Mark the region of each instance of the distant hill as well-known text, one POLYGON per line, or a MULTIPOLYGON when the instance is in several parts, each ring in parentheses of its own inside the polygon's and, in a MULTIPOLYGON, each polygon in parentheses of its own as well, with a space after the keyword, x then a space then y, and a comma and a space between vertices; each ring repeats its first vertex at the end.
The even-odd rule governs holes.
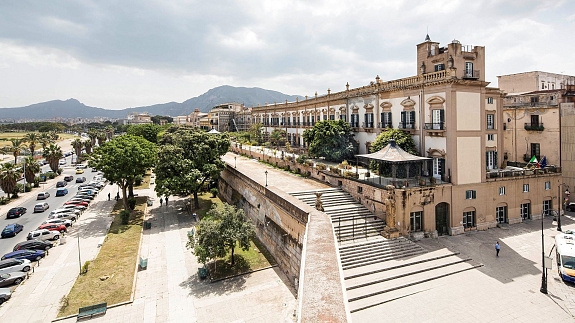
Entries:
POLYGON ((116 110, 111 110, 87 106, 75 99, 49 101, 16 108, 0 108, 0 119, 35 119, 40 120, 56 118, 93 118, 97 117, 124 118, 131 112, 148 112, 153 115, 162 115, 175 116, 189 114, 197 108, 202 112, 207 112, 213 107, 219 104, 231 102, 237 102, 249 107, 275 102, 296 101, 297 95, 288 95, 275 91, 258 88, 252 88, 225 86, 218 86, 197 97, 191 98, 181 103, 173 102, 116 110))

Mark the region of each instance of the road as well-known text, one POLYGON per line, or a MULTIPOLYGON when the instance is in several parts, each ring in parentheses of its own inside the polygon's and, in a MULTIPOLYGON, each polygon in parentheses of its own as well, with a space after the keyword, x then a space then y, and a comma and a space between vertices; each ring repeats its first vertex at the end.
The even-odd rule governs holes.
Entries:
POLYGON ((50 197, 44 201, 48 202, 50 208, 46 211, 42 213, 33 213, 34 205, 40 202, 33 198, 26 201, 24 197, 10 202, 10 207, 22 206, 27 208, 27 212, 22 216, 18 218, 6 219, 6 213, 0 214, 0 230, 9 224, 16 223, 24 225, 24 230, 15 237, 0 239, 0 256, 12 251, 14 245, 25 240, 29 232, 36 229, 42 222, 47 220, 50 211, 57 209, 75 195, 80 184, 75 182, 76 177, 81 176, 85 176, 88 183, 97 173, 93 172, 89 168, 85 169, 85 173, 80 175, 75 175, 75 169, 71 164, 71 156, 66 158, 67 165, 63 167, 63 175, 73 175, 75 179, 66 186, 69 192, 68 195, 61 197, 56 197, 56 184, 58 180, 63 180, 63 176, 50 180, 45 184, 41 184, 39 189, 33 189, 34 196, 40 192, 45 191, 50 193, 50 197))

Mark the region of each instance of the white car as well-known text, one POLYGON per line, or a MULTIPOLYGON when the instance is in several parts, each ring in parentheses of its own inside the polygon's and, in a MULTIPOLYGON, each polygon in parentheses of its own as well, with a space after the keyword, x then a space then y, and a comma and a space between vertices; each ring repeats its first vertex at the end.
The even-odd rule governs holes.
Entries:
POLYGON ((49 208, 49 207, 48 203, 44 202, 43 203, 39 203, 34 206, 34 213, 39 212, 43 212, 49 208))
POLYGON ((79 164, 78 166, 77 164, 75 169, 86 169, 87 167, 87 165, 83 164, 79 164))
POLYGON ((56 231, 51 231, 46 229, 43 229, 39 230, 35 230, 30 232, 27 237, 27 240, 30 240, 35 239, 44 241, 47 240, 55 240, 59 239, 60 235, 60 232, 56 231))
POLYGON ((73 223, 72 220, 59 218, 56 218, 46 221, 43 222, 42 225, 50 223, 57 224, 62 224, 68 227, 72 226, 73 223))
POLYGON ((0 274, 3 274, 15 272, 28 272, 31 268, 31 263, 29 260, 25 259, 20 259, 8 258, 10 259, 1 260, 0 263, 0 274))
POLYGON ((70 208, 60 208, 50 212, 49 216, 50 215, 52 215, 60 213, 72 213, 79 216, 81 213, 81 211, 76 209, 70 208))
POLYGON ((67 160, 63 159, 59 161, 59 165, 61 166, 66 165, 66 161, 67 160))
MULTIPOLYGON (((78 216, 72 213, 67 213, 61 212, 63 213, 58 213, 51 215, 48 216, 48 219, 68 219, 72 221, 76 221, 77 217, 78 216)), ((56 223, 54 222, 48 222, 51 223, 56 223)))
MULTIPOLYGON (((70 204, 72 205, 64 205, 59 209, 73 210, 77 210, 81 212, 85 210, 88 207, 80 205, 76 205, 70 204)), ((75 199, 71 199, 70 201, 74 200, 75 199)))

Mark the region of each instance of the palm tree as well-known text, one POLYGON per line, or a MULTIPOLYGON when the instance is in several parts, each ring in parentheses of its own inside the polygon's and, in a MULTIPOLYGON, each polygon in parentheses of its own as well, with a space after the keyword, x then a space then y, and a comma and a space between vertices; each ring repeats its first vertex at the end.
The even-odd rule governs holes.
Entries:
POLYGON ((59 136, 57 132, 55 131, 50 131, 48 135, 49 135, 50 139, 55 142, 56 141, 59 139, 59 136))
POLYGON ((12 146, 3 146, 2 151, 6 154, 11 154, 13 155, 15 159, 14 164, 18 163, 17 162, 17 158, 20 154, 25 142, 26 141, 22 138, 12 138, 8 140, 11 142, 12 146))
POLYGON ((86 154, 91 154, 92 150, 92 141, 89 139, 88 139, 83 142, 85 150, 86 150, 86 154))
POLYGON ((112 138, 114 134, 114 127, 111 125, 110 125, 106 127, 107 140, 109 141, 113 139, 112 138))
POLYGON ((7 195, 9 199, 11 195, 15 190, 17 183, 21 176, 21 172, 15 164, 9 163, 4 163, 0 168, 0 187, 7 195))
POLYGON ((30 132, 32 133, 27 133, 24 138, 25 138, 26 142, 28 142, 28 148, 30 149, 32 157, 33 156, 34 156, 35 149, 38 142, 40 142, 40 137, 41 137, 38 133, 34 132, 30 132))
POLYGON ((74 140, 73 140, 71 144, 75 151, 76 155, 76 162, 78 163, 81 156, 82 149, 84 145, 84 144, 81 139, 77 138, 74 140))
POLYGON ((50 137, 48 133, 41 133, 39 140, 39 141, 42 146, 43 151, 49 144, 54 143, 54 142, 50 137))
POLYGON ((59 164, 59 160, 63 157, 63 154, 61 149, 58 145, 54 144, 50 144, 43 152, 43 156, 48 162, 50 167, 53 172, 57 172, 59 164))
POLYGON ((101 146, 106 141, 107 137, 107 136, 106 132, 102 131, 99 131, 97 134, 98 145, 101 146))
POLYGON ((37 173, 39 173, 41 168, 40 166, 33 157, 34 156, 27 156, 24 160, 25 170, 25 174, 24 174, 27 183, 33 183, 35 179, 37 173))
POLYGON ((95 146, 96 142, 96 139, 98 135, 98 132, 94 129, 89 129, 87 133, 92 143, 92 147, 95 146))

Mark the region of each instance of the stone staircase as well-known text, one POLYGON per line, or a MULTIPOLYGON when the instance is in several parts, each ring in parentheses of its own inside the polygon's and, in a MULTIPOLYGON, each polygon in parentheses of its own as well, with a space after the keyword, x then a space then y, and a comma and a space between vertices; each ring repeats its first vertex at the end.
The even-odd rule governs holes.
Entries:
POLYGON ((366 208, 360 203, 355 200, 349 193, 337 188, 327 189, 309 191, 295 192, 290 194, 295 197, 314 207, 316 199, 315 192, 320 192, 324 194, 321 197, 325 213, 330 215, 335 234, 339 242, 350 241, 380 236, 385 226, 384 221, 376 217, 366 208))

